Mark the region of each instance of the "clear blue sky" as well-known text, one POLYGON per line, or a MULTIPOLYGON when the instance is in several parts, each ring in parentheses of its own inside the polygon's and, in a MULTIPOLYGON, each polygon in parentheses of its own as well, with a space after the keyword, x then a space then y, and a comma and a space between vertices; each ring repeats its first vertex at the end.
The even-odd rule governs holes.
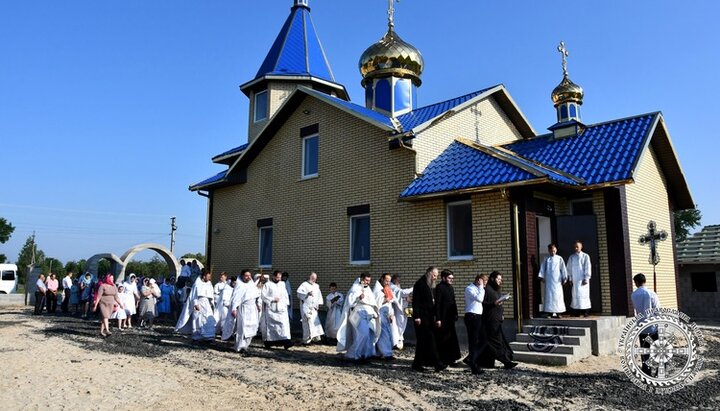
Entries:
MULTIPOLYGON (((5 0, 0 5, 0 143, 3 166, 0 183, 0 215, 17 227, 11 241, 0 248, 13 262, 26 239, 35 229, 39 248, 64 262, 88 257, 99 252, 122 253, 132 245, 147 241, 169 245, 169 217, 178 216, 177 253, 204 252, 207 200, 187 190, 187 186, 223 170, 209 158, 246 141, 248 99, 237 88, 255 74, 289 12, 292 0, 251 1, 231 0, 130 0, 126 1, 54 0, 5 0)), ((584 122, 592 123, 659 110, 663 111, 675 147, 696 202, 703 213, 703 224, 720 224, 719 195, 713 183, 717 160, 720 81, 718 17, 720 2, 713 0, 691 1, 558 1, 404 0, 397 5, 396 28, 403 38, 421 50, 427 63, 418 97, 422 106, 502 82, 538 132, 555 122, 549 94, 562 78, 557 43, 564 39, 570 52, 569 69, 572 80, 585 88, 584 122)), ((310 0, 313 18, 337 81, 345 85, 354 101, 363 103, 357 61, 362 51, 385 33, 387 1, 310 0)))

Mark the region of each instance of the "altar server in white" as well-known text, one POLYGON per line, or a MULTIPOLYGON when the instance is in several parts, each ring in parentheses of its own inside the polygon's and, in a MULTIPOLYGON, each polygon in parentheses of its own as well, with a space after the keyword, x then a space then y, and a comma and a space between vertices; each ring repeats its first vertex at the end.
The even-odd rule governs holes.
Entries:
POLYGON ((562 285, 566 283, 568 278, 565 262, 562 257, 557 255, 557 247, 553 244, 549 244, 548 249, 549 256, 542 263, 538 277, 544 284, 545 295, 543 301, 543 311, 549 314, 554 318, 560 317, 560 313, 566 312, 562 285))
POLYGON ((313 271, 308 277, 307 281, 303 282, 297 289, 297 296, 299 300, 300 308, 301 320, 303 331, 303 344, 307 345, 311 343, 320 341, 324 331, 319 316, 318 312, 320 305, 324 305, 321 291, 319 286, 316 282, 317 278, 317 274, 313 271))

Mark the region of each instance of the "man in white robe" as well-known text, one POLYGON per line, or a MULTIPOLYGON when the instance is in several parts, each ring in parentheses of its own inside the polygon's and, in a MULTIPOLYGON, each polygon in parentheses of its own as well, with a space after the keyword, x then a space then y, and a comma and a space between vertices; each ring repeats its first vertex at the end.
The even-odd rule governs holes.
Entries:
POLYGON ((338 330, 338 342, 336 348, 338 352, 345 352, 346 358, 363 361, 375 356, 375 345, 381 333, 378 309, 376 300, 369 286, 371 278, 369 273, 363 273, 348 292, 343 311, 343 320, 338 330))
POLYGON ((390 273, 384 273, 376 283, 374 289, 374 294, 378 307, 379 320, 381 325, 381 332, 376 344, 378 355, 383 359, 393 359, 393 347, 397 345, 399 340, 399 336, 396 317, 404 315, 396 298, 390 287, 391 277, 390 273))
POLYGON ((215 324, 214 310, 212 305, 214 294, 213 287, 211 281, 211 273, 208 271, 196 280, 189 294, 175 328, 175 331, 184 334, 191 334, 194 340, 213 340, 215 336, 216 322, 215 324))
POLYGON ((284 346, 285 350, 292 346, 288 313, 289 298, 285 284, 281 279, 282 273, 276 270, 271 277, 271 281, 267 282, 262 289, 261 295, 263 306, 262 334, 265 347, 269 348, 273 346, 284 346))
POLYGON ((215 284, 214 289, 215 316, 216 322, 216 333, 222 333, 222 328, 228 313, 231 299, 232 289, 227 282, 227 274, 223 271, 219 277, 219 281, 215 284))
POLYGON ((326 306, 328 309, 325 324, 325 330, 326 336, 330 339, 336 340, 338 328, 342 320, 342 312, 344 297, 342 293, 338 292, 336 283, 333 282, 329 284, 330 292, 326 297, 326 306))
POLYGON ((316 282, 317 278, 317 273, 311 272, 307 281, 303 282, 297 289, 297 296, 300 302, 300 308, 301 320, 303 331, 303 344, 307 345, 313 342, 318 342, 324 334, 323 328, 320 320, 318 311, 320 305, 324 305, 321 291, 319 286, 316 282))
POLYGON ((543 311, 549 314, 554 318, 562 318, 559 314, 565 312, 566 310, 562 285, 566 283, 568 278, 565 262, 562 257, 557 255, 557 248, 554 243, 548 246, 549 255, 543 262, 538 276, 544 284, 545 295, 543 301, 543 311))
POLYGON ((572 284, 572 294, 571 307, 572 309, 581 311, 584 317, 588 316, 589 309, 591 308, 590 291, 590 286, 589 282, 591 277, 592 271, 590 258, 588 254, 582 252, 582 243, 576 240, 574 247, 575 252, 567 259, 567 271, 569 280, 572 284))
POLYGON ((257 333, 259 325, 259 316, 261 308, 260 297, 260 291, 252 280, 252 276, 250 270, 244 270, 240 278, 236 283, 230 304, 230 313, 226 319, 226 324, 231 324, 231 327, 223 327, 223 340, 229 339, 232 334, 235 333, 235 340, 234 349, 238 352, 245 353, 250 344, 252 339, 257 333))
POLYGON ((407 324, 407 317, 406 312, 411 305, 411 299, 413 288, 401 288, 400 279, 400 275, 396 274, 392 274, 390 286, 397 300, 402 313, 401 315, 396 315, 395 321, 399 337, 395 347, 401 350, 404 348, 404 334, 407 324))

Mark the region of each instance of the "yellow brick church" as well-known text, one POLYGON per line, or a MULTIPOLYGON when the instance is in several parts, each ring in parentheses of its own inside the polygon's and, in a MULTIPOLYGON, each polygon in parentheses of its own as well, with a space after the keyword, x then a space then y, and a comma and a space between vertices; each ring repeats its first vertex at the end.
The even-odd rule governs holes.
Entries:
POLYGON ((243 268, 290 271, 298 284, 311 270, 317 272, 323 291, 332 280, 346 290, 361 271, 398 273, 409 287, 429 264, 454 270, 457 285, 468 285, 477 273, 498 270, 505 276, 504 291, 514 294, 513 304, 506 305, 506 317, 529 318, 539 315, 542 300, 537 273, 549 242, 558 243, 560 256, 568 258, 574 239, 581 240, 594 265, 591 283, 593 313, 604 315, 631 315, 632 275, 644 271, 650 287, 655 284, 663 306, 677 308, 677 269, 672 238, 657 245, 661 259, 653 283, 649 247, 639 242, 650 221, 671 233, 673 210, 695 207, 661 112, 652 112, 595 124, 582 123, 583 89, 570 80, 563 58, 563 79, 551 95, 558 114, 548 133, 537 133, 503 85, 495 85, 425 107, 417 107, 416 96, 425 63, 419 50, 399 37, 390 13, 387 33, 361 55, 359 66, 366 98, 362 105, 349 101, 345 86, 336 83, 313 24, 307 0, 294 0, 290 13, 255 77, 240 87, 250 100, 248 142, 211 159, 227 169, 189 188, 208 198, 207 259, 214 271, 237 273, 243 268))

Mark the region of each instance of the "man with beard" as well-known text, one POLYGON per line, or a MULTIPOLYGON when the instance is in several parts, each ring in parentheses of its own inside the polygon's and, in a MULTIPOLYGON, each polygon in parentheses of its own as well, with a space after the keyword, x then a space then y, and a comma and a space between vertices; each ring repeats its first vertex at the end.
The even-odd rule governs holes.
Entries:
POLYGON ((413 310, 413 319, 417 341, 415 355, 412 365, 412 369, 416 371, 423 371, 426 365, 434 367, 435 371, 440 372, 448 367, 441 362, 438 353, 435 339, 434 328, 436 325, 436 312, 435 303, 433 298, 432 285, 437 280, 438 274, 437 267, 429 266, 424 275, 419 278, 414 285, 412 306, 413 310))
POLYGON ((377 302, 369 286, 371 277, 369 273, 363 272, 348 292, 343 311, 343 319, 337 333, 337 352, 345 352, 346 358, 362 362, 366 361, 375 355, 375 347, 381 332, 377 302))
POLYGON ((218 283, 215 284, 214 289, 215 315, 217 324, 216 333, 222 333, 222 328, 228 313, 230 311, 229 307, 233 290, 227 282, 227 276, 226 272, 221 272, 218 283))
POLYGON ((237 352, 245 353, 250 344, 252 339, 257 333, 259 322, 259 314, 261 309, 260 300, 260 292, 252 280, 252 275, 250 270, 242 270, 240 280, 236 282, 229 305, 230 315, 227 316, 223 329, 222 339, 227 341, 234 332, 236 336, 234 348, 237 352))
POLYGON ((497 360, 503 363, 505 369, 511 369, 518 365, 513 359, 513 352, 505 337, 502 329, 503 315, 503 302, 505 301, 502 297, 500 291, 502 283, 502 275, 498 271, 494 271, 489 275, 488 285, 485 289, 485 295, 482 303, 483 307, 482 321, 487 341, 487 345, 480 358, 479 365, 486 368, 494 368, 494 361, 497 360))
POLYGON ((458 311, 453 287, 454 275, 452 271, 444 269, 441 273, 441 282, 435 287, 436 326, 435 330, 436 340, 439 356, 443 364, 450 365, 454 365, 456 361, 460 359, 461 355, 455 325, 458 318, 458 311))
POLYGON ((271 277, 271 281, 265 284, 262 289, 261 296, 263 304, 263 311, 262 332, 264 344, 267 349, 273 346, 284 346, 285 350, 292 346, 289 319, 288 314, 289 298, 285 283, 281 280, 282 272, 276 270, 271 277))
POLYGON ((212 303, 213 303, 214 291, 211 281, 211 271, 206 271, 203 275, 196 280, 186 301, 182 312, 176 326, 175 331, 180 333, 192 335, 193 340, 214 340, 216 325, 212 303))

